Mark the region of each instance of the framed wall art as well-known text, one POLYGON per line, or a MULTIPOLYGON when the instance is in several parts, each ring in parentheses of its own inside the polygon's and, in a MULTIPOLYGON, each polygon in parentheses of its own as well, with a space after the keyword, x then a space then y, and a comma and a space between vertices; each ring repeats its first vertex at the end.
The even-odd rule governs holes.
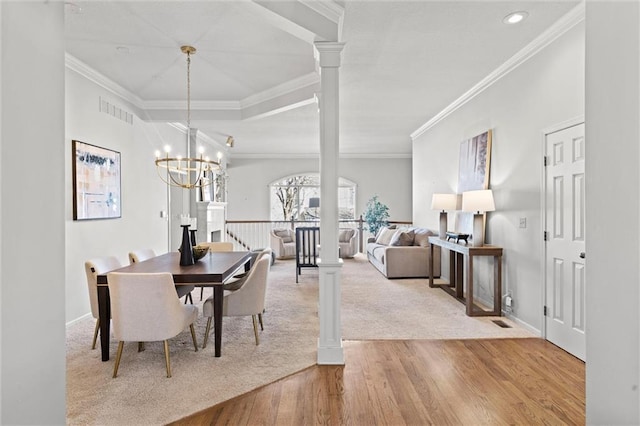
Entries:
POLYGON ((73 139, 72 144, 73 201, 73 220, 121 218, 121 156, 119 152, 89 144, 73 139))
MULTIPOLYGON (((480 134, 469 139, 463 140, 460 145, 458 184, 458 195, 466 191, 476 190, 489 189, 492 131, 488 130, 480 134)), ((467 234, 472 234, 473 230, 473 213, 458 211, 456 214, 456 221, 455 228, 457 232, 467 234)))

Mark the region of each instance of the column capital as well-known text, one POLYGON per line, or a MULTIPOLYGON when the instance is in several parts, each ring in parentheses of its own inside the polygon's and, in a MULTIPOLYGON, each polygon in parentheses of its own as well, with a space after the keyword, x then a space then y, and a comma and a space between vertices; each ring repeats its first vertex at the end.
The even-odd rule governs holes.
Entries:
POLYGON ((341 53, 344 47, 345 43, 341 42, 322 42, 314 42, 314 57, 317 63, 321 68, 326 67, 340 67, 341 57, 341 53))

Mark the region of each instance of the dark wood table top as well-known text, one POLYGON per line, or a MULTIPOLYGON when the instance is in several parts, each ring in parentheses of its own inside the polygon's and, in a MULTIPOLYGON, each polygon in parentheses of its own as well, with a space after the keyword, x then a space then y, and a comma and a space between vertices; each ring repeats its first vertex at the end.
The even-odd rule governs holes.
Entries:
MULTIPOLYGON (((172 273, 175 284, 190 284, 211 285, 223 283, 250 259, 252 252, 244 251, 236 251, 232 252, 209 252, 193 265, 185 266, 180 266, 180 252, 171 252, 137 263, 111 271, 112 272, 135 273, 148 273, 167 272, 172 273)), ((97 276, 97 285, 107 285, 107 274, 101 274, 97 276)))

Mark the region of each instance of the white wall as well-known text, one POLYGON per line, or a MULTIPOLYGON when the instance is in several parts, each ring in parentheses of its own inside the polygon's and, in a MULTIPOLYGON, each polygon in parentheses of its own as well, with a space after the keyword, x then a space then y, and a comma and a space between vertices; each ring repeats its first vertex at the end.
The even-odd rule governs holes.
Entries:
MULTIPOLYGON (((233 159, 228 168, 229 179, 228 184, 228 220, 269 220, 270 212, 269 184, 278 179, 286 176, 311 172, 319 173, 319 159, 233 159)), ((362 214, 369 198, 375 195, 379 195, 379 200, 389 207, 391 220, 411 220, 412 199, 411 166, 411 158, 379 159, 348 159, 340 159, 340 176, 356 183, 356 215, 362 214)))
POLYGON ((66 416, 65 403, 64 253, 64 122, 64 7, 62 2, 0 2, 1 103, 0 164, 0 286, 2 293, 0 301, 1 328, 0 401, 0 424, 64 424, 66 416))
POLYGON ((431 193, 440 192, 457 192, 458 154, 460 141, 479 134, 488 129, 493 129, 490 178, 490 187, 494 192, 496 211, 487 215, 487 243, 504 247, 503 280, 503 293, 511 291, 514 301, 514 316, 535 329, 541 330, 542 294, 542 230, 541 203, 542 159, 542 130, 550 126, 584 114, 584 25, 580 23, 539 53, 416 139, 413 146, 413 223, 438 229, 438 212, 430 210, 431 193), (523 216, 527 221, 527 229, 519 229, 519 220, 523 216))
POLYGON ((71 70, 66 69, 66 123, 64 147, 65 169, 66 277, 66 322, 72 321, 90 312, 84 263, 88 259, 105 256, 117 256, 124 265, 128 264, 127 253, 132 250, 147 247, 153 248, 158 253, 167 252, 167 220, 160 217, 160 210, 167 210, 166 199, 166 186, 157 174, 154 162, 154 153, 166 144, 184 146, 185 134, 167 125, 152 125, 134 117, 133 125, 100 111, 98 107, 100 97, 129 112, 134 111, 128 103, 71 70), (72 143, 73 139, 121 152, 122 172, 121 176, 122 200, 122 217, 117 219, 78 221, 73 221, 72 198, 72 143))
POLYGON ((586 242, 587 264, 587 319, 586 410, 587 424, 640 425, 640 394, 639 389, 640 335, 639 299, 640 265, 640 173, 638 167, 640 156, 640 7, 637 2, 588 2, 586 12, 587 59, 586 64, 586 144, 587 160, 586 164, 587 238, 586 242), (617 230, 623 230, 623 235, 618 235, 617 230))

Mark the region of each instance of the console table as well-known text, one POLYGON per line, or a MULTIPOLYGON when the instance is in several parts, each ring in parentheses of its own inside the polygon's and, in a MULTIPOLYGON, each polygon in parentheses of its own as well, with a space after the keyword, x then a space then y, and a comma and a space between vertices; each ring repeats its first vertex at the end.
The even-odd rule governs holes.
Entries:
POLYGON ((502 258, 503 248, 486 244, 481 247, 475 247, 444 240, 431 235, 428 239, 430 246, 430 262, 429 287, 439 287, 462 302, 466 304, 466 315, 471 316, 501 316, 502 291, 502 258), (474 286, 473 277, 473 261, 475 256, 493 256, 494 270, 493 276, 494 284, 493 309, 485 310, 474 302, 473 290, 474 286), (445 284, 434 284, 433 274, 434 245, 450 251, 450 282, 445 284), (466 270, 466 298, 464 292, 464 274, 466 270))

